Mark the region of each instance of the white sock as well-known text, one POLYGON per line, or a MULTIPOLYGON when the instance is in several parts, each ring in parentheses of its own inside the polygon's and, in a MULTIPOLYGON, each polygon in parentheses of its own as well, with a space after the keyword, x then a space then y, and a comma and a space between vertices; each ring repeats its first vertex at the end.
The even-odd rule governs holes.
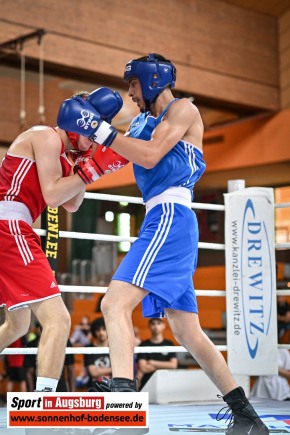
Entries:
POLYGON ((57 379, 42 377, 37 377, 36 386, 36 391, 40 391, 39 392, 44 390, 48 391, 55 392, 57 387, 58 381, 57 379))

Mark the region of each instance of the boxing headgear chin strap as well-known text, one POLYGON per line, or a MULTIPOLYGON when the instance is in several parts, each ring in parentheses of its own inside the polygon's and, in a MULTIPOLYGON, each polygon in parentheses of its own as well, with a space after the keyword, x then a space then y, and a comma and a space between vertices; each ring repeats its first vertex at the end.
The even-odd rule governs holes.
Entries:
POLYGON ((66 133, 69 139, 73 146, 76 150, 79 150, 77 143, 78 140, 80 135, 75 133, 66 131, 66 133))
POLYGON ((124 80, 127 81, 133 78, 137 78, 139 81, 141 86, 143 98, 146 106, 146 110, 150 110, 150 104, 154 103, 162 91, 169 86, 171 88, 175 87, 176 75, 176 67, 168 60, 162 60, 158 58, 159 55, 152 53, 146 57, 138 59, 134 59, 128 62, 125 68, 124 76, 124 80))

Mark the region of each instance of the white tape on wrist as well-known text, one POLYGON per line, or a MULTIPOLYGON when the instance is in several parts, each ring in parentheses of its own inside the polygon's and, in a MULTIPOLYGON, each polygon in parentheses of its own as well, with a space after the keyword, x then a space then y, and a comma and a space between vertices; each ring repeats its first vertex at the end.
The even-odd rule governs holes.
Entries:
POLYGON ((95 181, 100 178, 100 176, 96 171, 95 169, 91 164, 87 163, 87 168, 91 175, 91 180, 94 181, 95 181))
POLYGON ((94 142, 96 142, 102 145, 110 135, 112 132, 112 127, 111 125, 104 121, 103 120, 99 128, 94 133, 94 139, 93 137, 94 142))
POLYGON ((100 176, 95 170, 94 173, 92 175, 92 180, 93 182, 100 178, 100 176))

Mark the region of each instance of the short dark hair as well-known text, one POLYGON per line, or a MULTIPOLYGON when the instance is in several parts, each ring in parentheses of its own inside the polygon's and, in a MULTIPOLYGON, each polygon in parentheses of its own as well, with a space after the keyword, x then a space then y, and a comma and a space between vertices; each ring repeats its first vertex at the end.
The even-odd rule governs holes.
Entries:
POLYGON ((102 328, 106 328, 105 322, 103 317, 99 317, 92 321, 91 326, 91 332, 94 337, 95 337, 96 330, 97 331, 102 328))
POLYGON ((150 326, 154 321, 157 321, 155 320, 163 322, 163 318, 159 317, 160 318, 150 318, 148 322, 150 326))
POLYGON ((89 92, 85 91, 79 91, 75 93, 72 97, 73 98, 80 97, 84 99, 86 99, 90 94, 89 92))

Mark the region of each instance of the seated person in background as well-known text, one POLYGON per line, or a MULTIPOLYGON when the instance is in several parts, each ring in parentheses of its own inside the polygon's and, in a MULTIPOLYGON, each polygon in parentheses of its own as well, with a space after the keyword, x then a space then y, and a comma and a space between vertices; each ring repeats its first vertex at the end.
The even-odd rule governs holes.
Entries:
MULTIPOLYGON (((75 392, 75 380, 74 355, 68 353, 65 358, 64 365, 56 390, 58 392, 75 392)), ((24 361, 24 366, 26 370, 26 375, 27 391, 32 392, 36 389, 34 388, 36 380, 36 354, 26 354, 24 361)), ((38 347, 41 334, 42 328, 39 322, 36 322, 35 329, 35 338, 27 342, 27 347, 31 348, 38 347)), ((72 347, 69 339, 66 347, 72 347)))
POLYGON ((75 387, 76 385, 76 390, 87 388, 88 385, 90 381, 90 377, 89 376, 86 368, 84 365, 84 363, 83 362, 80 368, 79 367, 79 372, 76 378, 75 387))
MULTIPOLYGON (((13 392, 14 390, 15 383, 19 383, 19 392, 27 392, 26 385, 26 371, 24 366, 23 368, 23 364, 25 356, 22 354, 16 354, 14 355, 7 355, 5 358, 6 371, 7 379, 7 392, 13 392)), ((21 337, 14 342, 9 345, 8 348, 20 348, 25 347, 26 341, 25 343, 25 338, 21 337)))
MULTIPOLYGON (((156 370, 161 369, 177 369, 177 361, 176 354, 173 352, 169 353, 157 352, 155 353, 146 353, 137 355, 138 367, 138 371, 136 375, 140 382, 139 389, 141 390, 156 370)), ((140 346, 172 346, 175 344, 171 341, 163 338, 163 332, 165 328, 165 324, 163 318, 151 318, 148 323, 151 333, 151 338, 141 342, 140 346)))
POLYGON ((90 318, 86 315, 84 315, 81 320, 80 324, 76 326, 73 333, 70 338, 70 341, 73 346, 84 346, 88 345, 91 341, 90 333, 91 325, 90 318))
POLYGON ((290 386, 289 382, 290 378, 290 352, 286 349, 278 349, 278 375, 274 375, 260 376, 256 381, 253 387, 251 392, 251 396, 257 398, 267 398, 277 400, 290 400, 290 386))
MULTIPOLYGON (((89 382, 88 387, 94 387, 95 382, 99 382, 102 381, 102 377, 105 376, 110 379, 112 371, 110 360, 109 353, 102 353, 100 354, 84 354, 84 366, 86 367, 88 374, 90 378, 89 382)), ((103 317, 98 317, 92 322, 91 327, 92 343, 87 345, 86 347, 108 347, 108 339, 107 332, 105 324, 103 317)))
POLYGON ((279 339, 284 335, 286 331, 290 330, 290 305, 287 301, 285 297, 286 296, 277 296, 277 310, 278 330, 278 337, 279 339))

